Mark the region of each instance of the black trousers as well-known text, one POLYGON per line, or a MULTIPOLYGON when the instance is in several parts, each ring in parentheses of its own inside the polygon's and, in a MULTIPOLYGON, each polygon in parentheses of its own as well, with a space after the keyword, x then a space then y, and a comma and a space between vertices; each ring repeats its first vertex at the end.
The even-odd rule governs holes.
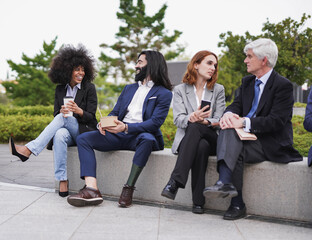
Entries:
POLYGON ((235 129, 224 129, 226 130, 221 130, 217 142, 217 155, 218 165, 224 161, 225 163, 232 172, 232 177, 233 183, 237 190, 242 190, 243 184, 243 177, 244 163, 259 163, 263 161, 267 160, 263 151, 262 146, 259 140, 251 141, 241 141, 236 132, 235 129))
POLYGON ((208 160, 209 155, 215 155, 216 151, 217 135, 214 129, 205 125, 197 123, 190 123, 190 121, 186 130, 185 135, 181 142, 179 146, 178 152, 178 156, 176 164, 171 176, 171 178, 178 182, 183 189, 187 182, 190 169, 191 171, 191 175, 192 195, 193 203, 197 205, 205 205, 205 199, 203 195, 203 190, 205 187, 205 176, 208 160))

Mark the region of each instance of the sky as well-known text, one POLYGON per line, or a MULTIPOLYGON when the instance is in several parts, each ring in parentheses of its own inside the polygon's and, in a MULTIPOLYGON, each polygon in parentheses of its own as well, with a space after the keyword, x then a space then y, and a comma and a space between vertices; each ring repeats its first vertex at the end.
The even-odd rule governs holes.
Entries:
MULTIPOLYGON (((119 0, 113 0, 0 0, 0 79, 6 80, 8 73, 11 79, 14 74, 6 63, 9 59, 17 63, 23 63, 21 57, 23 53, 32 58, 41 51, 44 40, 49 44, 57 35, 57 49, 63 44, 71 44, 76 45, 82 43, 97 59, 103 50, 99 45, 103 43, 111 44, 115 43, 115 36, 122 22, 118 20, 116 14, 119 9, 119 0)), ((304 12, 312 16, 312 0, 306 0, 188 0, 144 0, 147 15, 154 15, 164 4, 168 5, 164 21, 167 31, 171 35, 175 29, 183 32, 177 42, 187 45, 185 55, 192 57, 199 50, 209 50, 219 55, 222 49, 218 48, 219 35, 228 31, 242 36, 247 30, 253 35, 261 34, 261 30, 267 19, 272 23, 277 23, 289 17, 299 22, 304 12)), ((310 18, 305 26, 312 29, 312 22, 310 18)))

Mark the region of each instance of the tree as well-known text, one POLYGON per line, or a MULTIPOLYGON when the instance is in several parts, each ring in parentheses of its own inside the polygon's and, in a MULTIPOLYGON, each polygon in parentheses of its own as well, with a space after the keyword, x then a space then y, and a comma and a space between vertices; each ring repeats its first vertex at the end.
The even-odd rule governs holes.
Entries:
POLYGON ((281 22, 276 24, 272 24, 267 20, 262 29, 263 33, 262 36, 268 38, 272 39, 277 45, 279 50, 279 55, 277 63, 275 69, 282 75, 301 86, 307 79, 312 84, 312 29, 308 28, 304 29, 305 22, 312 16, 304 14, 303 15, 300 22, 297 22, 291 18, 287 18, 281 22))
POLYGON ((252 40, 254 38, 247 31, 244 36, 234 35, 230 32, 220 34, 220 38, 222 41, 218 43, 218 47, 222 47, 226 50, 222 50, 222 54, 219 60, 219 82, 225 86, 225 93, 228 101, 229 100, 233 99, 235 91, 241 82, 241 78, 245 75, 247 75, 246 67, 243 63, 245 56, 243 50, 248 40, 252 40))
POLYGON ((243 50, 245 45, 249 42, 261 37, 272 39, 277 45, 279 50, 279 55, 275 70, 293 82, 301 85, 307 80, 312 81, 312 75, 311 71, 312 65, 312 28, 303 28, 306 22, 311 16, 309 15, 303 14, 300 23, 288 18, 276 24, 270 23, 268 19, 262 28, 263 34, 256 36, 251 36, 247 30, 244 36, 234 35, 230 32, 220 34, 220 41, 217 46, 224 48, 220 60, 220 68, 219 75, 220 83, 226 87, 226 95, 229 100, 233 98, 235 89, 239 86, 242 76, 247 75, 246 67, 243 62, 245 57, 243 50))
POLYGON ((110 56, 102 52, 99 58, 102 64, 99 72, 102 77, 110 75, 115 79, 121 77, 128 82, 134 72, 133 65, 130 69, 130 63, 135 62, 139 53, 145 49, 156 49, 159 51, 164 51, 165 60, 175 59, 180 53, 184 52, 184 47, 178 44, 174 44, 182 33, 182 32, 175 30, 172 36, 168 34, 163 21, 167 7, 165 3, 156 14, 150 17, 145 14, 145 5, 142 0, 137 0, 137 5, 133 5, 133 0, 120 0, 120 12, 117 12, 117 18, 121 20, 125 25, 119 27, 119 32, 114 35, 118 41, 114 45, 109 45, 104 43, 99 46, 107 50, 113 50, 112 56, 113 55, 117 56, 115 57, 110 56))
POLYGON ((94 85, 95 83, 97 89, 97 93, 98 103, 101 109, 112 109, 116 103, 119 96, 125 86, 125 84, 115 84, 107 82, 105 77, 97 76, 94 82, 94 85))
POLYGON ((12 70, 17 73, 16 83, 12 82, 4 82, 3 84, 6 89, 7 95, 9 98, 13 99, 13 104, 21 106, 32 105, 49 105, 54 103, 54 94, 55 86, 49 79, 47 73, 49 69, 50 64, 53 58, 57 52, 55 49, 57 37, 49 43, 51 44, 43 43, 43 50, 33 58, 28 57, 23 52, 22 56, 22 60, 26 63, 18 64, 10 60, 7 61, 12 70))

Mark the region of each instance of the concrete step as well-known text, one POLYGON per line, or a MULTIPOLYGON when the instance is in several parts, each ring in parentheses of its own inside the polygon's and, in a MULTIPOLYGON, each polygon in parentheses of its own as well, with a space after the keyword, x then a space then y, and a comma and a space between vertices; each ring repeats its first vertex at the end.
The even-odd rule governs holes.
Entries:
MULTIPOLYGON (((244 185, 243 194, 247 209, 248 214, 270 217, 312 222, 312 209, 311 205, 312 197, 312 168, 307 168, 307 158, 304 158, 305 161, 287 164, 280 164, 269 162, 264 162, 257 164, 246 164, 244 175, 244 185)), ((134 199, 137 200, 173 205, 192 206, 190 176, 185 189, 180 189, 174 201, 165 198, 160 195, 162 190, 168 181, 175 164, 177 156, 172 154, 170 149, 165 149, 162 151, 157 151, 152 153, 148 162, 141 174, 137 182, 134 194, 134 199)), ((123 186, 127 180, 130 170, 134 153, 131 151, 119 151, 103 152, 95 151, 97 162, 97 179, 99 188, 102 194, 108 196, 119 197, 123 186)), ((68 151, 68 174, 70 191, 76 192, 84 186, 84 181, 80 179, 80 165, 78 155, 77 147, 70 147, 68 151)), ((216 171, 216 157, 210 157, 208 163, 206 175, 206 186, 212 185, 217 181, 218 175, 216 171)), ((210 200, 206 200, 205 208, 216 210, 225 210, 228 208, 230 199, 216 199, 210 200)))

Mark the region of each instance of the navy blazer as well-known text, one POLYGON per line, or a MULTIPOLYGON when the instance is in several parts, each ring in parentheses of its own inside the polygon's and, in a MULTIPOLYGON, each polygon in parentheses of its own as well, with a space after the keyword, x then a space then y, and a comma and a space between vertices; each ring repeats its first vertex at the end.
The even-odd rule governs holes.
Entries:
MULTIPOLYGON (((293 148, 293 132, 291 119, 294 100, 293 95, 293 86, 291 82, 284 77, 280 76, 277 72, 273 70, 266 84, 260 99, 256 113, 256 117, 250 119, 251 121, 251 127, 250 131, 256 135, 261 143, 266 157, 269 161, 281 163, 286 163, 296 161, 302 161, 302 157, 297 150, 293 148)), ((254 95, 255 75, 250 75, 242 78, 242 83, 239 89, 239 93, 231 105, 227 107, 226 111, 230 111, 241 116, 246 116, 251 108, 254 95)))
MULTIPOLYGON (((311 87, 308 98, 305 113, 305 118, 303 124, 304 127, 307 131, 312 132, 312 89, 311 87)), ((308 166, 312 166, 312 147, 311 145, 308 155, 308 166)))
MULTIPOLYGON (((137 135, 145 132, 153 134, 159 144, 161 150, 164 148, 164 143, 161 131, 160 130, 161 125, 163 124, 167 116, 170 106, 172 98, 172 92, 164 87, 162 86, 156 86, 154 85, 149 92, 146 97, 143 105, 142 116, 143 122, 139 123, 128 123, 128 133, 137 135)), ((113 109, 109 114, 111 116, 118 116, 118 120, 122 121, 127 113, 128 107, 135 93, 139 86, 137 82, 126 86, 125 87, 119 97, 116 104, 113 109)))

